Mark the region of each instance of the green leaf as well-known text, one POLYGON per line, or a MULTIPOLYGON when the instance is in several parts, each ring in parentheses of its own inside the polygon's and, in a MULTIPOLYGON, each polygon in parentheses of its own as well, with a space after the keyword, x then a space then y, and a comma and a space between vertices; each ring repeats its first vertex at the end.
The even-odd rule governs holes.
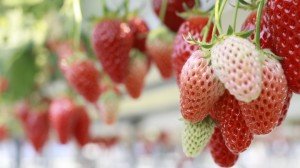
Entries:
POLYGON ((252 35, 254 30, 249 30, 251 31, 243 31, 235 34, 238 36, 243 38, 247 38, 252 35))
POLYGON ((232 35, 234 31, 233 30, 232 26, 231 25, 228 27, 227 34, 228 35, 232 35))
POLYGON ((239 0, 240 3, 247 6, 253 5, 249 3, 244 0, 239 0))
POLYGON ((35 54, 33 50, 33 43, 28 43, 15 53, 9 61, 5 76, 8 78, 9 83, 9 87, 7 91, 3 96, 5 100, 11 101, 15 101, 29 95, 32 90, 33 90, 34 86, 34 84, 35 76, 38 70, 36 65, 35 62, 35 54))

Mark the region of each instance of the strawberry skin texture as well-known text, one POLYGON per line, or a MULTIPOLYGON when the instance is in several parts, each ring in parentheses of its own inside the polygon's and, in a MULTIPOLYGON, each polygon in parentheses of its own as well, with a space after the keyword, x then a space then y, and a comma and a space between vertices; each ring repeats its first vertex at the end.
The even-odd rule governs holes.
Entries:
POLYGON ((78 106, 77 109, 77 120, 75 121, 74 128, 74 137, 77 142, 79 145, 81 147, 88 143, 90 139, 89 134, 90 123, 90 119, 85 108, 82 106, 78 106))
POLYGON ((133 47, 138 49, 143 52, 145 51, 145 46, 147 35, 149 31, 149 27, 148 27, 146 22, 140 18, 137 17, 132 19, 129 22, 129 27, 130 27, 134 38, 133 47))
POLYGON ((68 68, 67 73, 67 78, 71 86, 88 101, 93 103, 97 101, 100 95, 100 88, 98 80, 99 74, 98 70, 96 68, 93 63, 93 62, 86 60, 82 60, 84 61, 78 60, 80 61, 76 61, 68 68))
MULTIPOLYGON (((175 71, 178 83, 179 83, 180 78, 180 74, 183 66, 192 53, 198 49, 199 49, 196 45, 192 45, 185 41, 183 37, 184 36, 185 37, 190 33, 196 39, 202 39, 201 31, 206 25, 208 21, 208 18, 202 17, 191 17, 191 18, 185 21, 180 27, 175 38, 174 45, 172 53, 172 61, 173 67, 175 71)), ((213 25, 211 25, 210 28, 209 35, 208 33, 207 41, 211 41, 211 36, 213 25)))
POLYGON ((282 109, 280 118, 279 118, 277 126, 280 126, 285 119, 289 108, 291 97, 292 99, 293 93, 289 88, 286 99, 284 103, 283 109, 282 109))
POLYGON ((214 119, 218 121, 220 125, 221 131, 226 145, 230 151, 236 154, 240 153, 246 150, 250 145, 253 139, 253 135, 250 131, 246 124, 244 119, 243 118, 242 112, 239 106, 239 102, 236 100, 234 96, 230 94, 227 90, 220 99, 215 103, 212 115, 214 119))
POLYGON ((111 78, 114 82, 118 83, 122 83, 126 76, 127 69, 129 62, 129 52, 133 45, 133 36, 131 30, 127 24, 117 20, 106 20, 98 24, 97 24, 93 31, 92 40, 93 47, 96 54, 101 63, 104 70, 111 78))
MULTIPOLYGON (((262 48, 267 48, 272 49, 272 39, 268 24, 268 19, 266 13, 266 9, 264 9, 262 15, 262 17, 260 27, 260 44, 262 48)), ((246 31, 255 30, 256 26, 256 11, 254 11, 250 13, 244 22, 241 28, 242 31, 246 31)), ((255 35, 255 32, 253 32, 253 33, 250 37, 251 40, 253 40, 255 35)))
POLYGON ((50 125, 49 122, 48 115, 48 111, 44 111, 38 112, 33 111, 29 113, 26 120, 25 128, 25 132, 27 137, 30 141, 37 152, 41 153, 42 149, 48 138, 50 125))
MULTIPOLYGON (((167 0, 167 7, 164 20, 164 24, 171 30, 175 32, 177 31, 180 26, 184 21, 184 19, 183 19, 176 14, 179 13, 184 12, 183 5, 184 3, 190 8, 194 6, 194 0, 167 0)), ((163 0, 152 0, 152 5, 154 10, 158 17, 160 12, 163 0)))
POLYGON ((210 152, 212 156, 215 163, 222 167, 232 167, 235 163, 237 160, 239 155, 237 154, 232 153, 227 147, 225 144, 221 131, 222 130, 218 127, 215 127, 215 129, 210 141, 209 146, 210 152))
POLYGON ((180 94, 180 99, 181 113, 184 118, 190 122, 195 123, 203 120, 209 113, 213 106, 213 105, 224 92, 224 87, 214 74, 212 69, 209 65, 209 61, 202 57, 205 55, 202 51, 195 51, 187 61, 183 67, 181 75, 180 94))
POLYGON ((268 0, 266 7, 271 35, 273 38, 272 43, 273 41, 274 46, 272 51, 277 55, 283 58, 281 62, 287 79, 289 88, 295 93, 300 94, 300 36, 299 34, 300 30, 300 26, 299 22, 300 18, 300 0, 292 0, 288 1, 282 0, 268 0))
POLYGON ((74 121, 76 118, 76 107, 75 105, 70 99, 66 98, 59 98, 54 100, 53 100, 50 106, 50 121, 52 126, 56 132, 59 139, 60 143, 65 144, 68 142, 71 137, 72 132, 74 128, 74 121))

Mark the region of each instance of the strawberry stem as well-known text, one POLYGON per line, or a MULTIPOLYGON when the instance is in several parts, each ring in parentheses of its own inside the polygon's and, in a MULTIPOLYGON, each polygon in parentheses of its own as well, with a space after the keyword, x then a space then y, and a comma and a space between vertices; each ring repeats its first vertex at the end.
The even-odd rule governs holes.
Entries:
POLYGON ((202 31, 203 32, 203 36, 202 41, 206 42, 207 40, 208 34, 211 26, 212 20, 214 16, 214 13, 212 12, 211 11, 209 19, 205 27, 202 31))
POLYGON ((73 8, 75 23, 76 23, 74 29, 75 29, 74 32, 74 45, 75 49, 78 49, 79 51, 80 41, 81 31, 82 15, 81 9, 80 0, 73 0, 73 8))
POLYGON ((265 0, 261 0, 259 3, 259 4, 256 17, 256 25, 255 40, 256 46, 259 50, 261 48, 260 43, 260 26, 261 20, 263 9, 265 2, 265 0))
POLYGON ((125 6, 125 12, 124 16, 125 20, 128 18, 129 12, 129 0, 125 0, 124 4, 125 6))
POLYGON ((167 1, 168 0, 163 0, 162 3, 161 8, 159 13, 159 17, 162 23, 164 20, 167 8, 167 4, 168 6, 167 1))
POLYGON ((239 0, 237 0, 235 7, 234 21, 233 24, 233 30, 235 33, 236 29, 237 15, 238 14, 239 6, 240 3, 239 0))
POLYGON ((220 33, 224 32, 222 30, 221 21, 221 17, 224 10, 225 6, 227 2, 227 0, 217 0, 215 6, 215 11, 214 9, 215 17, 215 21, 216 27, 219 33, 220 33))

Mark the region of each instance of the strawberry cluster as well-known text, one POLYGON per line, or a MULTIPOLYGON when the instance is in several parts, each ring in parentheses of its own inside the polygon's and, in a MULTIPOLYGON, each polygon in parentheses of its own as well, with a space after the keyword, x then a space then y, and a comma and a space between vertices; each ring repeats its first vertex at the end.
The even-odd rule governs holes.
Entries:
MULTIPOLYGON (((291 98, 293 93, 299 93, 300 86, 299 41, 299 37, 295 34, 299 33, 299 24, 293 24, 300 19, 300 11, 296 6, 300 4, 298 0, 291 1, 269 0, 262 13, 259 35, 262 49, 257 42, 253 43, 254 34, 248 38, 229 29, 226 35, 215 36, 213 43, 204 43, 211 37, 204 39, 200 34, 204 28, 208 29, 211 25, 203 25, 199 23, 197 28, 193 28, 192 19, 188 20, 182 24, 176 39, 177 43, 173 51, 173 59, 178 78, 178 83, 180 90, 180 101, 181 113, 185 123, 185 127, 182 138, 183 151, 187 156, 194 157, 208 144, 213 159, 219 166, 226 167, 233 166, 237 160, 239 155, 247 149, 256 135, 268 134, 283 122, 286 116, 291 98), (179 39, 183 32, 188 32, 189 39, 179 39), (285 21, 277 20, 284 17, 288 19, 285 21), (194 45, 199 43, 200 49, 194 45), (282 58, 278 60, 275 54, 282 58)), ((241 30, 255 30, 256 13, 252 12, 243 25, 241 30)), ((212 34, 208 30, 206 36, 212 34)))

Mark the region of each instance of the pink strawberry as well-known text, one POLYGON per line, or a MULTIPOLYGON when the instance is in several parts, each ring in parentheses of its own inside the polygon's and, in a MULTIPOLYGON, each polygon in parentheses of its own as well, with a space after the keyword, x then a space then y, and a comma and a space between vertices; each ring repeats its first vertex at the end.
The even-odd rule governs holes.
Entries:
POLYGON ((253 138, 253 134, 250 131, 246 124, 244 119, 238 102, 233 95, 229 94, 227 90, 220 99, 216 102, 214 106, 213 113, 211 113, 211 116, 219 122, 222 134, 226 145, 230 151, 237 154, 242 152, 246 150, 250 145, 253 138))
POLYGON ((253 134, 266 134, 272 131, 276 126, 281 115, 282 110, 287 96, 287 91, 288 91, 286 78, 285 78, 283 70, 279 62, 273 58, 267 57, 263 64, 263 77, 262 75, 263 82, 262 91, 259 97, 255 100, 249 103, 239 102, 240 106, 242 110, 243 115, 247 125, 253 134))
POLYGON ((226 146, 220 129, 221 128, 215 127, 215 129, 209 144, 210 151, 215 163, 222 167, 231 167, 234 165, 238 158, 238 154, 235 154, 230 151, 226 146))
POLYGON ((128 25, 118 20, 105 20, 100 23, 96 25, 93 31, 92 38, 92 42, 95 53, 100 61, 102 65, 103 69, 111 78, 114 82, 119 83, 123 82, 126 76, 127 69, 129 62, 129 53, 132 47, 133 43, 133 36, 131 31, 128 25))
POLYGON ((204 58, 204 52, 200 51, 197 51, 192 54, 183 67, 181 75, 180 94, 180 98, 181 112, 183 117, 187 120, 193 123, 198 122, 202 120, 208 115, 214 104, 223 93, 224 91, 224 87, 220 81, 218 80, 209 64, 209 61, 204 58))

